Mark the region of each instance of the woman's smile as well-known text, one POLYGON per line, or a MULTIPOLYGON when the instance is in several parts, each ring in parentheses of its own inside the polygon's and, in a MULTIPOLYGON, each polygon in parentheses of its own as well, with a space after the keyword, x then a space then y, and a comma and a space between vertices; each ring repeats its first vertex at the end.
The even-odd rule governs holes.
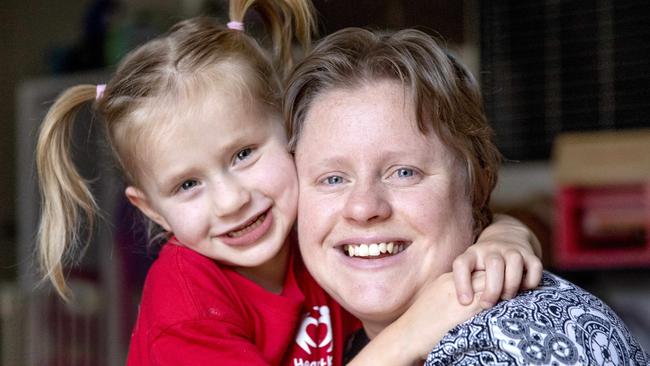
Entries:
POLYGON ((427 281, 451 269, 452 260, 466 249, 471 240, 471 205, 462 185, 457 184, 462 170, 454 156, 434 133, 423 134, 417 127, 415 112, 403 87, 397 82, 382 80, 350 89, 336 89, 320 94, 313 102, 305 117, 304 126, 295 154, 300 187, 298 227, 299 243, 305 263, 324 289, 331 293, 340 304, 365 322, 389 323, 406 310, 420 287, 427 281))

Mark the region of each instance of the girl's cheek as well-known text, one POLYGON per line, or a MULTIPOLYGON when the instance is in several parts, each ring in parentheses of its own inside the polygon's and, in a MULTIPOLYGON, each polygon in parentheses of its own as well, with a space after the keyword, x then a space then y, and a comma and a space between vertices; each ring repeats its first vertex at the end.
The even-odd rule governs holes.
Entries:
POLYGON ((172 225, 175 232, 173 233, 178 237, 183 237, 194 240, 208 229, 209 217, 210 214, 208 209, 195 204, 188 204, 180 207, 177 210, 174 214, 175 219, 174 221, 176 225, 172 225))

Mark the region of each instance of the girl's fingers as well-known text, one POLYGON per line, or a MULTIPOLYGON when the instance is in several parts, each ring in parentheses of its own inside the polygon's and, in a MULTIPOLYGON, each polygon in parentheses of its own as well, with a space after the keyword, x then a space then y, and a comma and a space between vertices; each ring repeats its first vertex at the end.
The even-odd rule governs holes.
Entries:
POLYGON ((481 296, 480 303, 481 307, 485 309, 494 306, 500 297, 503 289, 505 264, 502 256, 498 254, 491 254, 485 259, 486 277, 486 285, 485 290, 481 296))
POLYGON ((474 296, 474 292, 472 288, 472 273, 476 266, 476 259, 472 252, 466 252, 455 259, 452 265, 454 282, 459 303, 463 305, 467 305, 471 303, 474 296))
POLYGON ((505 268, 505 280, 502 294, 500 295, 501 299, 507 300, 513 298, 517 293, 523 283, 524 265, 524 259, 520 253, 516 251, 510 251, 505 256, 506 265, 505 268))
POLYGON ((537 257, 531 257, 526 260, 525 266, 526 272, 523 281, 522 289, 530 289, 538 287, 541 281, 542 276, 543 272, 543 266, 541 260, 537 257))
POLYGON ((485 288, 486 282, 485 277, 486 279, 485 271, 483 270, 477 270, 473 272, 472 271, 471 279, 473 292, 478 295, 478 294, 482 294, 485 288))

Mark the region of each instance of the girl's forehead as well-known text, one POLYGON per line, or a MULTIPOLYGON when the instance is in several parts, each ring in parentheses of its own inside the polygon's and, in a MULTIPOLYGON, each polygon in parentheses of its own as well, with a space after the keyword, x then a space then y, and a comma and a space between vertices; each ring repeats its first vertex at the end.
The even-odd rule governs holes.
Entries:
POLYGON ((148 101, 142 104, 141 118, 156 122, 162 129, 166 125, 171 128, 181 125, 194 119, 216 114, 231 114, 260 109, 263 103, 247 85, 239 82, 231 82, 219 81, 211 82, 205 81, 201 83, 187 83, 148 101))
POLYGON ((149 115, 149 128, 140 133, 139 140, 135 146, 135 154, 139 160, 139 164, 145 168, 154 166, 159 158, 166 154, 168 150, 175 150, 174 154, 180 154, 193 155, 192 151, 198 154, 220 155, 220 151, 230 151, 242 144, 250 144, 255 141, 263 140, 272 135, 284 136, 281 120, 279 114, 269 113, 247 99, 235 98, 222 98, 215 101, 205 99, 203 103, 195 102, 183 106, 175 105, 171 113, 164 111, 160 108, 152 110, 149 115))
POLYGON ((131 121, 129 131, 125 131, 131 141, 136 145, 131 147, 139 161, 151 153, 147 146, 173 138, 183 130, 194 130, 197 121, 208 120, 218 125, 225 121, 238 120, 242 123, 247 121, 262 123, 251 116, 266 116, 281 121, 279 108, 275 108, 264 101, 257 93, 258 88, 246 67, 240 63, 223 62, 210 68, 193 73, 183 73, 170 80, 169 87, 156 96, 145 99, 132 112, 130 116, 131 121))

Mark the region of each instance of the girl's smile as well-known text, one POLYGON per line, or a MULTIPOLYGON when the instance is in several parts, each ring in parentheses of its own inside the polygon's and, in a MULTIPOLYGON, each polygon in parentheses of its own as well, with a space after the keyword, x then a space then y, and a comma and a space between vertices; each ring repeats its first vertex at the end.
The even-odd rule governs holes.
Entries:
POLYGON ((286 149, 286 140, 279 116, 252 102, 245 96, 213 91, 203 98, 174 101, 176 111, 186 111, 171 117, 159 112, 162 122, 171 126, 149 143, 141 158, 143 169, 140 175, 141 191, 130 186, 126 195, 149 217, 175 236, 178 243, 220 262, 238 268, 246 268, 246 272, 254 275, 255 269, 260 266, 284 268, 283 263, 286 251, 281 251, 295 221, 297 206, 297 181, 293 159, 286 149))
POLYGON ((255 243, 267 233, 270 229, 273 221, 273 217, 271 211, 267 211, 255 217, 252 221, 248 221, 246 224, 242 225, 238 228, 217 237, 226 244, 235 246, 240 245, 250 245, 255 243))

